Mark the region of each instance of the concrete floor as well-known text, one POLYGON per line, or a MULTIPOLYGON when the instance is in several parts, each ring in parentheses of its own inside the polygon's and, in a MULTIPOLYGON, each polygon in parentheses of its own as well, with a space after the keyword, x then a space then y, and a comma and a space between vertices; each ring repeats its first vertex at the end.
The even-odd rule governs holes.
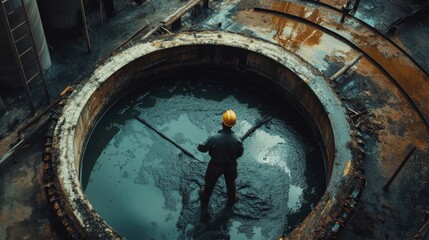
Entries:
MULTIPOLYGON (((429 168, 428 153, 429 131, 408 101, 386 74, 365 57, 355 65, 350 71, 335 82, 335 87, 345 104, 356 110, 366 109, 369 113, 357 120, 371 127, 360 128, 364 137, 366 157, 365 166, 367 184, 357 210, 347 223, 339 238, 344 239, 406 239, 412 237, 428 218, 429 204, 429 168), (383 192, 382 187, 408 152, 413 144, 418 149, 393 183, 387 193, 383 192)), ((195 19, 185 16, 184 29, 212 29, 235 32, 273 41, 300 56, 325 75, 329 77, 358 54, 357 50, 335 36, 314 26, 293 20, 284 21, 283 17, 254 11, 253 6, 275 6, 270 4, 278 1, 235 0, 211 1, 210 9, 206 14, 195 19), (287 31, 291 32, 288 38, 283 37, 287 31)), ((43 185, 43 173, 42 155, 44 138, 43 131, 16 154, 15 158, 0 164, 0 239, 63 239, 65 235, 47 203, 43 185)), ((149 25, 141 35, 185 2, 177 1, 148 1, 142 5, 130 6, 102 25, 93 26, 90 33, 93 49, 91 54, 87 54, 83 36, 49 39, 53 64, 46 74, 50 93, 55 99, 65 86, 80 82, 86 76, 122 42, 144 25, 149 25)), ((404 49, 424 70, 429 71, 429 46, 427 42, 429 35, 429 16, 423 15, 415 21, 405 22, 390 38, 404 49)), ((356 16, 381 32, 385 32, 389 24, 398 18, 410 13, 420 2, 378 0, 374 1, 362 1, 356 16)), ((4 155, 17 138, 16 131, 30 116, 23 94, 17 91, 1 94, 8 108, 0 117, 0 155, 4 155)), ((428 118, 427 97, 416 94, 417 105, 423 112, 423 118, 428 118)), ((378 46, 377 51, 394 61, 399 54, 378 46)), ((310 9, 317 5, 304 1, 288 1, 292 4, 305 5, 310 9)), ((337 8, 347 1, 340 0, 323 1, 337 8)), ((317 21, 319 25, 333 23, 332 19, 324 16, 317 21)), ((365 46, 383 39, 362 38, 365 46)), ((429 87, 427 74, 425 84, 420 87, 424 90, 429 87)), ((357 30, 355 38, 368 33, 357 30)), ((291 8, 277 6, 277 10, 287 11, 291 8)), ((340 33, 343 29, 338 25, 334 32, 340 33)), ((40 95, 38 102, 43 105, 43 99, 40 95)), ((401 72, 409 73, 405 67, 401 72)), ((423 239, 429 239, 428 233, 423 239)))

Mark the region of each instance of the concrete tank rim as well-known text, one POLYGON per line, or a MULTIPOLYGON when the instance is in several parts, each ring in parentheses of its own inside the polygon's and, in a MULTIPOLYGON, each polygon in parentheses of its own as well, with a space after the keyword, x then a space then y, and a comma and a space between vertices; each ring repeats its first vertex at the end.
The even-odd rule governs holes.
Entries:
MULTIPOLYGON (((57 163, 56 167, 59 185, 67 205, 71 210, 79 226, 90 231, 105 232, 113 239, 121 237, 95 211, 84 193, 79 180, 79 168, 75 164, 80 162, 81 156, 75 156, 74 145, 75 129, 86 103, 101 84, 117 71, 131 62, 148 54, 168 48, 193 45, 216 45, 240 48, 263 55, 279 63, 297 74, 319 97, 320 93, 326 94, 321 102, 324 106, 329 103, 331 109, 326 109, 333 131, 336 152, 332 174, 325 193, 332 196, 345 191, 339 187, 346 177, 353 175, 353 171, 344 172, 354 158, 349 145, 352 140, 350 133, 351 127, 347 119, 346 111, 341 102, 320 72, 308 66, 302 59, 278 45, 263 40, 228 32, 204 31, 202 32, 185 32, 163 37, 150 39, 146 42, 138 43, 124 50, 113 55, 96 68, 91 76, 78 86, 78 91, 74 91, 68 99, 54 129, 54 143, 53 152, 57 163), (333 107, 339 115, 329 114, 333 107)), ((289 235, 294 235, 294 229, 289 235)), ((308 215, 306 219, 313 216, 308 215)))

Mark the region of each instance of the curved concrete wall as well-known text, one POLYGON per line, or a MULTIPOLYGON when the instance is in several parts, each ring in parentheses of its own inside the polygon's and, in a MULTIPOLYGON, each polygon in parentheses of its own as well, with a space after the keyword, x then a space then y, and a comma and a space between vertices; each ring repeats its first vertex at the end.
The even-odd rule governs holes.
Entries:
POLYGON ((330 178, 326 193, 306 220, 290 234, 291 238, 314 238, 321 235, 310 229, 323 229, 326 233, 331 226, 333 215, 339 215, 344 202, 335 201, 335 195, 340 200, 356 187, 349 181, 355 174, 355 161, 349 145, 351 141, 350 128, 343 106, 324 78, 300 59, 278 46, 263 41, 229 33, 204 32, 202 33, 185 33, 136 45, 112 57, 98 67, 90 78, 71 95, 55 128, 53 159, 58 163, 56 170, 58 190, 62 193, 65 201, 64 209, 79 228, 80 234, 88 237, 121 238, 94 210, 84 194, 79 181, 79 166, 85 141, 97 119, 112 100, 127 91, 152 79, 154 75, 171 73, 173 69, 177 71, 186 71, 186 68, 210 66, 229 71, 258 74, 270 80, 262 83, 292 101, 309 118, 320 135, 326 150, 326 164, 327 174, 330 178))

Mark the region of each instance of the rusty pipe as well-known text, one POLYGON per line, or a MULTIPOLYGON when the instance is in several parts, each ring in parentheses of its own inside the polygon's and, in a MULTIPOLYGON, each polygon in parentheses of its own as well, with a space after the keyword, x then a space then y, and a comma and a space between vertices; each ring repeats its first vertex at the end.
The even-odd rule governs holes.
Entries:
POLYGON ((174 23, 175 22, 188 12, 191 9, 202 2, 204 0, 196 0, 189 3, 183 7, 181 8, 173 14, 168 17, 163 21, 162 21, 158 24, 150 31, 141 38, 141 40, 144 40, 151 36, 154 33, 159 30, 163 27, 167 27, 174 23))

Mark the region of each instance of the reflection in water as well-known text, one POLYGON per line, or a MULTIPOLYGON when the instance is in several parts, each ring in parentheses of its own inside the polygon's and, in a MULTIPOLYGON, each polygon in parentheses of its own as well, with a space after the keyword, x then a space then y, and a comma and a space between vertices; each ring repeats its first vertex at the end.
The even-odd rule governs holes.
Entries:
POLYGON ((288 207, 294 211, 295 211, 299 210, 300 206, 300 199, 303 193, 303 191, 304 189, 300 187, 292 185, 290 185, 289 190, 289 192, 288 207))
POLYGON ((256 130, 252 137, 251 146, 247 145, 249 150, 248 154, 250 154, 256 157, 256 161, 263 164, 268 164, 279 167, 285 171, 290 177, 290 171, 286 164, 287 164, 282 157, 285 156, 276 152, 274 148, 276 145, 285 143, 285 140, 279 136, 274 135, 270 135, 269 133, 260 130, 256 130))
POLYGON ((325 175, 322 156, 315 136, 299 114, 282 99, 248 82, 243 86, 229 76, 213 74, 209 77, 192 79, 188 76, 175 77, 176 82, 162 85, 152 85, 136 91, 121 99, 110 108, 95 128, 87 144, 83 159, 82 178, 86 194, 96 210, 111 226, 128 239, 267 239, 287 233, 307 215, 325 190, 325 175), (198 152, 196 146, 210 134, 220 129, 221 114, 228 108, 234 109, 238 116, 237 124, 233 129, 241 136, 258 120, 271 114, 281 104, 282 110, 277 117, 254 132, 244 141, 245 153, 239 160, 237 186, 240 200, 231 208, 225 208, 226 201, 224 180, 219 180, 207 209, 200 209, 198 190, 203 186, 203 180, 209 156, 198 152), (132 117, 137 114, 206 163, 200 163, 190 158, 132 117))
MULTIPOLYGON (((265 12, 261 12, 244 9, 236 13, 233 20, 239 23, 240 28, 245 28, 250 32, 255 31, 256 37, 271 38, 267 40, 275 40, 281 46, 290 51, 295 53, 323 72, 327 73, 332 66, 332 59, 342 62, 346 59, 350 58, 350 54, 355 52, 350 46, 336 38, 326 33, 321 29, 307 23, 299 21, 281 14, 268 14, 265 12), (262 35, 258 34, 262 31, 266 33, 262 35)), ((285 1, 278 1, 268 8, 270 8, 276 11, 302 17, 316 24, 323 24, 323 14, 317 9, 308 9, 303 5, 293 3, 285 1)))

